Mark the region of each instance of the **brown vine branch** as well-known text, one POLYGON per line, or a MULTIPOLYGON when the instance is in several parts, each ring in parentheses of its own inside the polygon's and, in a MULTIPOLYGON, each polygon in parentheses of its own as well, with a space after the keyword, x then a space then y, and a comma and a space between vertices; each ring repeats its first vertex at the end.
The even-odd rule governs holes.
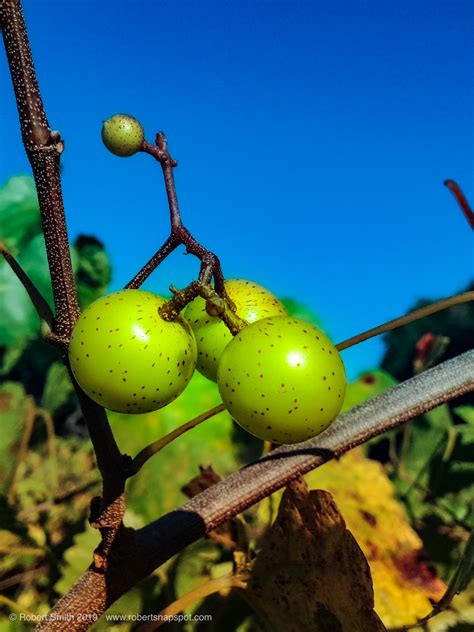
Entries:
POLYGON ((40 94, 23 16, 20 0, 1 0, 0 5, 0 23, 17 104, 23 141, 27 155, 31 165, 36 185, 56 311, 56 318, 53 325, 53 333, 67 340, 70 336, 79 312, 69 247, 62 195, 59 163, 64 146, 58 132, 52 131, 48 122, 40 94))
POLYGON ((395 319, 357 335, 337 344, 336 348, 341 351, 376 336, 399 327, 403 326, 437 312, 459 304, 469 302, 474 300, 474 291, 471 291, 453 296, 433 303, 425 307, 415 310, 404 316, 395 319))
POLYGON ((444 181, 444 185, 450 190, 457 202, 461 210, 465 216, 471 228, 474 229, 474 213, 463 192, 458 184, 454 180, 448 179, 444 181))
MULTIPOLYGON (((79 313, 75 281, 72 268, 62 195, 59 164, 63 146, 59 133, 50 129, 39 91, 20 0, 0 0, 0 23, 17 104, 24 146, 32 168, 37 191, 56 311, 50 341, 63 345, 64 351, 79 313)), ((120 452, 113 435, 104 409, 92 402, 81 389, 70 374, 89 432, 103 481, 103 497, 95 502, 91 510, 93 523, 102 533, 102 551, 98 552, 96 559, 100 560, 100 554, 106 552, 115 538, 123 534, 122 520, 124 509, 123 492, 125 484, 127 459, 120 452)))
POLYGON ((163 132, 159 132, 156 137, 156 146, 145 140, 142 147, 142 151, 151 155, 161 164, 170 212, 171 234, 163 245, 125 287, 129 289, 139 288, 147 278, 166 257, 180 245, 185 245, 187 253, 195 255, 201 262, 199 280, 202 284, 209 285, 214 276, 216 293, 220 296, 224 296, 224 279, 219 259, 215 254, 203 247, 183 224, 177 198, 173 169, 177 166, 177 162, 172 158, 168 150, 166 137, 163 132))
POLYGON ((109 569, 103 573, 88 569, 65 596, 61 598, 50 613, 56 618, 41 623, 37 629, 42 630, 74 632, 87 629, 90 623, 76 619, 66 622, 60 620, 59 615, 87 612, 99 616, 124 593, 174 555, 221 524, 300 476, 357 446, 450 400, 474 390, 474 351, 470 351, 424 372, 391 389, 383 394, 339 416, 328 429, 315 438, 299 444, 281 446, 260 459, 205 490, 179 508, 137 531, 126 545, 111 549, 109 569))

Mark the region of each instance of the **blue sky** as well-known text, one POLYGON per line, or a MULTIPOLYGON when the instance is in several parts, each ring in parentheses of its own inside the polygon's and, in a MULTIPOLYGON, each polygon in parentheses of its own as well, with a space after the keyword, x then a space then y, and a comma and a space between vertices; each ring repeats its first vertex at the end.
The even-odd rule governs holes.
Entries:
MULTIPOLYGON (((114 289, 123 286, 168 235, 166 199, 158 165, 144 154, 123 160, 109 154, 100 143, 101 121, 118 111, 132 114, 141 120, 150 141, 161 128, 167 133, 171 151, 180 164, 175 173, 184 222, 199 239, 220 256, 226 276, 254 279, 281 296, 291 296, 307 304, 318 313, 336 342, 402 313, 419 297, 442 297, 461 289, 473 275, 472 243, 467 224, 442 182, 447 178, 457 179, 472 202, 474 195, 473 3, 465 0, 329 1, 131 1, 23 0, 41 87, 51 125, 61 131, 67 143, 64 158, 64 192, 71 237, 87 232, 104 240, 114 264, 114 289)), ((28 172, 4 55, 0 58, 0 142, 0 184, 13 174, 28 172)), ((177 253, 147 283, 147 288, 162 291, 171 283, 182 287, 197 273, 198 263, 177 253)), ((344 353, 350 376, 377 363, 384 346, 379 339, 344 353)))

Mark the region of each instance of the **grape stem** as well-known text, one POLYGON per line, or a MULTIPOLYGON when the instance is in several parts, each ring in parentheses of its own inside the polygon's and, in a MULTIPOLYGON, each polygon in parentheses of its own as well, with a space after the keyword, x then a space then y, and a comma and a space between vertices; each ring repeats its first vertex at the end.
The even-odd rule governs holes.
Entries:
POLYGON ((474 300, 474 291, 470 291, 441 300, 419 309, 415 310, 404 316, 389 321, 383 324, 368 330, 337 344, 336 348, 340 351, 344 350, 378 335, 400 327, 442 310, 446 309, 458 304, 469 302, 474 300))
POLYGON ((135 475, 148 460, 160 451, 167 445, 188 431, 225 410, 224 403, 206 411, 202 414, 183 424, 163 437, 142 449, 130 464, 127 473, 128 477, 135 475))
POLYGON ((203 285, 209 285, 214 277, 215 290, 220 297, 225 297, 224 280, 220 262, 217 256, 200 244, 183 224, 177 198, 173 170, 178 164, 171 156, 168 150, 166 137, 162 131, 156 135, 156 144, 154 145, 144 140, 141 151, 150 154, 160 163, 162 168, 170 213, 171 232, 169 237, 161 247, 125 287, 129 289, 135 289, 140 287, 146 279, 164 259, 180 245, 184 245, 187 253, 194 255, 202 262, 198 279, 203 285))
POLYGON ((187 304, 198 296, 202 297, 206 302, 206 308, 211 315, 220 317, 234 336, 245 327, 248 323, 235 313, 235 306, 227 295, 223 298, 219 296, 216 290, 209 285, 198 281, 193 281, 191 284, 182 290, 177 290, 171 285, 171 289, 175 295, 159 308, 159 313, 164 320, 171 321, 176 319, 181 311, 187 304))

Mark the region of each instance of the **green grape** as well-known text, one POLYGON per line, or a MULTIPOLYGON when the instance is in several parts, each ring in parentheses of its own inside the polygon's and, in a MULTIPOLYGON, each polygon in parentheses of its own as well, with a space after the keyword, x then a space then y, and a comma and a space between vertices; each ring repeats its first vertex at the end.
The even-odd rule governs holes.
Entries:
MULTIPOLYGON (((233 337, 228 328, 219 317, 209 315, 206 310, 206 301, 198 296, 186 309, 185 316, 193 329, 196 338, 198 354, 197 369, 204 375, 213 381, 217 380, 217 368, 222 353, 233 337)), ((251 281, 240 279, 225 280, 226 291, 235 306, 237 315, 249 323, 268 317, 276 315, 286 315, 286 311, 282 303, 270 292, 263 287, 251 281)))
POLYGON ((173 401, 185 388, 192 376, 196 363, 196 345, 193 333, 187 322, 181 317, 171 323, 163 320, 157 310, 165 302, 164 298, 142 290, 124 290, 98 299, 83 312, 74 328, 69 348, 69 360, 74 377, 89 397, 104 407, 117 412, 132 413, 143 413, 158 409, 173 401))
POLYGON ((122 114, 117 114, 108 119, 103 123, 102 132, 102 139, 105 146, 114 154, 120 157, 128 157, 139 151, 142 146, 144 139, 144 131, 139 121, 130 115, 122 114))
POLYGON ((338 351, 326 335, 304 321, 286 316, 264 318, 243 329, 224 350, 218 368, 217 382, 222 399, 231 416, 248 432, 259 438, 278 443, 296 443, 317 435, 330 425, 341 409, 346 387, 346 379, 344 367, 338 351))

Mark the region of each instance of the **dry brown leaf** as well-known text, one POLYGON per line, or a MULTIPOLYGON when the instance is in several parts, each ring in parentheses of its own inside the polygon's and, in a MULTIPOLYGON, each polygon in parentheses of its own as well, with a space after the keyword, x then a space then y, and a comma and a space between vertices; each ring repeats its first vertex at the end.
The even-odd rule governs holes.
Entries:
POLYGON ((301 479, 292 483, 283 494, 278 515, 253 565, 251 578, 243 594, 268 629, 275 632, 383 632, 385 628, 374 610, 374 596, 369 566, 357 542, 349 531, 330 494, 322 490, 308 491, 305 481, 301 479))
POLYGON ((304 477, 310 488, 323 488, 332 494, 347 524, 363 551, 370 565, 374 586, 376 611, 386 626, 392 628, 414 623, 431 611, 433 601, 439 600, 447 587, 437 576, 424 555, 421 539, 409 524, 403 506, 395 497, 395 488, 387 476, 381 464, 365 457, 360 449, 354 449, 338 461, 331 462, 304 477))

